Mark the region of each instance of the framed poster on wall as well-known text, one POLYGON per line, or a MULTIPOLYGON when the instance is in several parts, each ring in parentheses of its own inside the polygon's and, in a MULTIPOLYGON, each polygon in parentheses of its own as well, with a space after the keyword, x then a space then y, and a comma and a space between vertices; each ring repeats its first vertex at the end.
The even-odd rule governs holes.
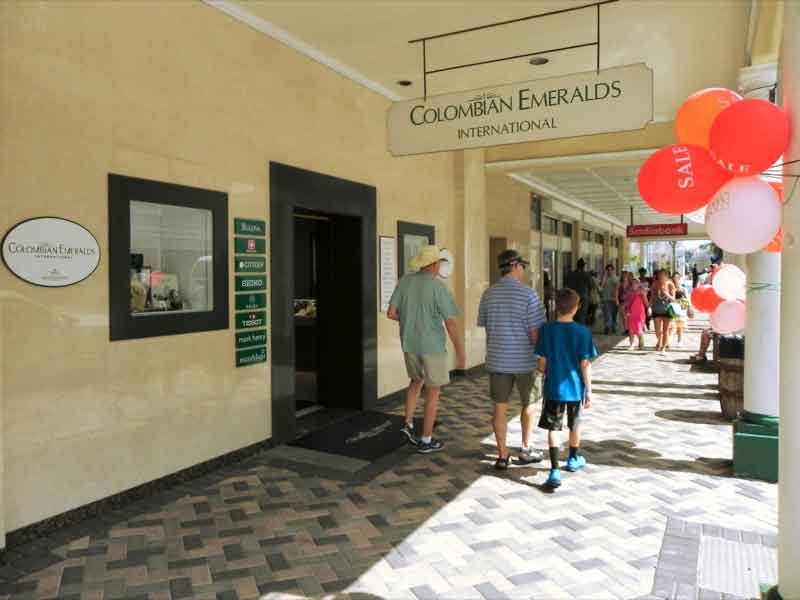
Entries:
POLYGON ((428 245, 435 244, 435 226, 399 221, 398 222, 398 278, 414 270, 410 266, 410 262, 421 250, 424 246, 428 245))
POLYGON ((389 302, 396 286, 397 278, 397 263, 396 242, 395 238, 386 236, 379 236, 379 258, 380 280, 380 300, 381 298, 380 312, 387 312, 389 307, 389 302))

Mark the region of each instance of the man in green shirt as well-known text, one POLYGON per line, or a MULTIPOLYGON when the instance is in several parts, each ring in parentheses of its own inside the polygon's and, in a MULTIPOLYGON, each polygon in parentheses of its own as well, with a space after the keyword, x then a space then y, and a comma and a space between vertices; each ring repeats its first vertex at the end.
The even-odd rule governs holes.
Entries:
POLYGON ((455 318, 458 314, 458 309, 448 288, 438 278, 441 259, 438 246, 428 245, 411 262, 411 267, 419 270, 403 277, 399 282, 391 298, 387 317, 400 322, 400 333, 407 371, 410 381, 406 396, 405 423, 402 430, 412 444, 417 445, 419 452, 425 454, 443 450, 443 442, 432 438, 441 386, 449 383, 449 374, 446 345, 445 328, 456 350, 456 369, 465 369, 465 358, 463 346, 458 333, 455 318), (425 400, 424 421, 422 436, 418 439, 413 427, 413 417, 423 384, 425 388, 425 400))

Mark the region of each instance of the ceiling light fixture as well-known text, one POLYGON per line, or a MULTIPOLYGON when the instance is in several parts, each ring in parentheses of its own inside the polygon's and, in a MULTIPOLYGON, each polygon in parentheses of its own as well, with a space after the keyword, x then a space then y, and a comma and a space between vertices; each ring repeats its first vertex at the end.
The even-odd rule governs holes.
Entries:
POLYGON ((404 87, 407 87, 412 85, 412 81, 408 80, 401 80, 397 81, 397 84, 404 87))
POLYGON ((540 66, 548 63, 549 59, 545 57, 540 56, 536 56, 536 57, 531 58, 529 62, 530 64, 536 66, 540 66))

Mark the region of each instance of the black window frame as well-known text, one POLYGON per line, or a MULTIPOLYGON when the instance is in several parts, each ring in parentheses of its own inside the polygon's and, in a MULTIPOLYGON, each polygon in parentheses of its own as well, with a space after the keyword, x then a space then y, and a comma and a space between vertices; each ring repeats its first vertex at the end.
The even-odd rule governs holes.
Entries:
POLYGON ((556 218, 544 215, 542 221, 543 232, 550 235, 558 235, 559 229, 559 222, 556 218))
POLYGON ((542 231, 542 200, 537 194, 531 194, 531 230, 536 231, 542 231))
POLYGON ((562 237, 566 237, 571 238, 573 234, 574 229, 573 228, 573 224, 567 221, 562 221, 562 237))
POLYGON ((422 236, 427 237, 429 245, 433 245, 436 243, 435 226, 431 225, 402 221, 398 221, 397 224, 398 268, 398 278, 402 278, 406 273, 402 273, 405 263, 405 258, 404 236, 409 235, 422 236))
POLYGON ((228 193, 109 173, 108 178, 108 240, 110 341, 116 341, 229 329, 230 320, 229 307, 228 193), (130 201, 138 201, 164 205, 210 210, 212 214, 213 282, 213 307, 211 311, 160 314, 136 317, 130 314, 130 201))

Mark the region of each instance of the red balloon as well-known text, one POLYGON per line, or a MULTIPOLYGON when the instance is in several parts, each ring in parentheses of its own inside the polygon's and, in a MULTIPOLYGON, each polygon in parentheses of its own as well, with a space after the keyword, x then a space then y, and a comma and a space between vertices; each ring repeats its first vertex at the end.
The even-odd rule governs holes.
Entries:
POLYGON ((710 151, 722 167, 738 176, 749 176, 756 175, 770 168, 786 150, 789 144, 790 128, 788 114, 783 109, 763 99, 747 99, 734 103, 720 113, 714 121, 710 132, 709 145, 710 151))
POLYGON ((693 212, 708 204, 720 187, 733 177, 730 173, 719 167, 706 149, 698 146, 674 144, 661 149, 650 156, 640 169, 638 177, 638 187, 641 197, 654 209, 663 213, 677 215, 693 212))
POLYGON ((711 285, 701 285, 693 290, 691 297, 691 302, 695 309, 701 312, 712 313, 724 300, 718 296, 711 285))
POLYGON ((710 130, 715 119, 720 112, 732 104, 743 99, 740 95, 730 90, 723 88, 709 88, 697 92, 688 97, 681 106, 677 114, 675 122, 676 137, 681 144, 692 144, 708 148, 710 130))

